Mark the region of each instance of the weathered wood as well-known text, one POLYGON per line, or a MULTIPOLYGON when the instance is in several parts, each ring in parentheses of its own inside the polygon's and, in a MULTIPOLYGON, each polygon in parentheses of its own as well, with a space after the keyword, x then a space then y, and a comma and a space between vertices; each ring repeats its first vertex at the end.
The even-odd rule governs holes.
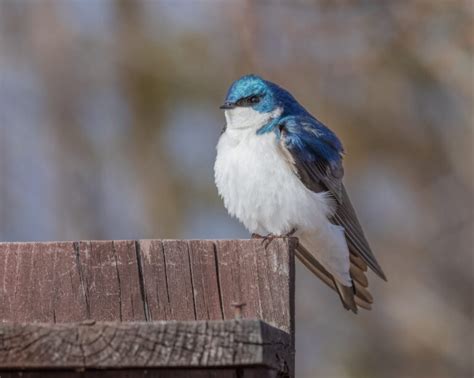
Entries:
MULTIPOLYGON (((45 376, 42 368, 57 369, 60 365, 51 365, 53 357, 67 368, 82 368, 104 360, 112 365, 98 365, 101 369, 108 366, 121 371, 100 371, 115 377, 138 377, 146 373, 151 362, 154 377, 212 377, 275 377, 286 369, 291 376, 294 366, 294 239, 275 239, 267 246, 258 240, 184 241, 170 240, 51 242, 47 243, 0 243, 0 378, 15 377, 20 373, 32 378, 45 376), (259 324, 260 339, 247 341, 257 333, 238 333, 234 328, 242 324, 259 324), (279 341, 264 341, 275 339, 275 330, 268 325, 244 319, 260 319, 281 330, 279 341), (119 322, 124 323, 85 325, 59 323, 84 322, 119 322), (212 322, 175 323, 180 321, 222 320, 216 323, 212 322), (219 372, 199 370, 204 366, 211 366, 219 372), (184 370, 186 358, 194 362, 184 370), (17 369, 7 372, 1 368, 11 367, 17 369), (19 363, 10 366, 12 358, 19 363), (23 322, 13 326, 7 322, 23 322), (36 322, 51 324, 35 325, 36 322)), ((48 370, 47 376, 68 377, 76 376, 91 377, 100 374, 93 370, 83 372, 48 370)))
POLYGON ((250 243, 245 240, 220 240, 216 242, 217 257, 222 295, 224 318, 229 319, 236 315, 236 305, 242 305, 241 316, 245 318, 255 316, 290 333, 294 327, 292 323, 294 307, 294 260, 292 254, 287 251, 292 249, 292 239, 287 245, 282 239, 276 239, 266 249, 260 240, 250 243))
POLYGON ((45 322, 80 321, 88 318, 86 302, 82 290, 81 277, 77 262, 74 244, 66 242, 55 242, 51 243, 0 243, 0 320, 24 322, 32 321, 45 322))
POLYGON ((96 319, 102 321, 132 321, 145 320, 145 316, 140 291, 135 246, 133 242, 121 241, 94 241, 73 243, 76 255, 76 267, 80 274, 82 292, 86 306, 87 319, 96 319))
POLYGON ((0 243, 0 321, 39 322, 74 322, 92 319, 98 321, 184 320, 206 320, 233 319, 237 317, 261 319, 281 329, 291 333, 293 329, 294 274, 293 255, 294 239, 275 239, 266 248, 261 240, 182 241, 176 240, 102 241, 35 243, 0 243))
POLYGON ((195 241, 189 244, 189 248, 191 263, 191 270, 194 293, 196 316, 196 320, 215 319, 224 319, 223 309, 221 303, 220 283, 218 273, 218 264, 216 260, 216 252, 214 242, 210 241, 195 241))
POLYGON ((0 328, 0 369, 37 369, 42 368, 69 369, 152 368, 242 367, 257 366, 272 369, 286 374, 292 357, 289 334, 258 320, 232 320, 230 321, 202 321, 180 322, 175 321, 77 324, 26 324, 4 323, 0 328))

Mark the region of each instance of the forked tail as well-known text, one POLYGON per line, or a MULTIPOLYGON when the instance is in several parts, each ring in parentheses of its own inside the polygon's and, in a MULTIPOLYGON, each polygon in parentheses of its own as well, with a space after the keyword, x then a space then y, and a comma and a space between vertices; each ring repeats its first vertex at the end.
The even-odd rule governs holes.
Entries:
POLYGON ((373 297, 367 289, 368 281, 366 276, 367 266, 359 257, 350 254, 350 274, 353 282, 353 286, 346 286, 336 280, 331 273, 329 273, 307 249, 300 243, 296 249, 296 255, 299 259, 307 268, 327 285, 338 293, 344 308, 357 314, 358 306, 370 311, 373 301, 373 297))

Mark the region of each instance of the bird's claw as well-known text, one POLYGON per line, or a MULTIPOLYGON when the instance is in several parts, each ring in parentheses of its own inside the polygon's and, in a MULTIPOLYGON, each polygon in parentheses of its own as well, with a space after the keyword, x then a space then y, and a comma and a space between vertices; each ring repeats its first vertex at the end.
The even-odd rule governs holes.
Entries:
POLYGON ((291 231, 284 235, 284 237, 290 237, 294 235, 297 230, 296 228, 293 228, 291 231))
POLYGON ((266 249, 270 243, 276 238, 279 236, 270 233, 262 238, 262 244, 263 244, 266 249))
POLYGON ((252 233, 251 236, 252 239, 262 239, 262 244, 264 244, 265 248, 276 238, 281 237, 290 237, 296 232, 296 228, 293 228, 291 231, 286 234, 282 235, 276 235, 272 233, 270 233, 264 236, 261 235, 256 233, 252 233))
POLYGON ((263 236, 259 234, 255 233, 252 233, 251 236, 252 239, 262 239, 262 244, 264 244, 265 248, 278 236, 275 235, 270 233, 270 234, 263 236))

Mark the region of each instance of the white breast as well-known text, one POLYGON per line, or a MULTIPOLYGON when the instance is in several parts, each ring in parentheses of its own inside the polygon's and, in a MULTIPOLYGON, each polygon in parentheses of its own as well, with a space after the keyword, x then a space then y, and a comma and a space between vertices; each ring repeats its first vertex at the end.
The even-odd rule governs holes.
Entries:
POLYGON ((215 166, 215 180, 219 194, 223 198, 225 207, 231 215, 237 217, 250 232, 262 235, 270 234, 283 235, 296 228, 298 237, 317 249, 312 251, 323 264, 343 282, 349 280, 348 271, 348 252, 344 236, 339 227, 331 224, 327 217, 332 214, 332 203, 328 198, 326 193, 315 193, 306 188, 292 170, 279 146, 276 134, 271 132, 260 135, 256 134, 257 129, 267 123, 269 119, 258 119, 258 123, 252 123, 250 114, 232 114, 233 109, 230 115, 226 110, 227 128, 218 142, 215 166), (239 119, 246 122, 235 123, 239 119))
POLYGON ((217 187, 226 207, 230 214, 237 217, 246 227, 249 231, 261 234, 273 233, 282 235, 289 232, 296 227, 313 227, 326 222, 327 216, 331 210, 325 194, 312 192, 306 188, 292 170, 280 149, 276 135, 272 132, 261 135, 255 134, 258 127, 236 128, 231 125, 221 137, 217 147, 217 156, 215 166, 215 178, 217 187))

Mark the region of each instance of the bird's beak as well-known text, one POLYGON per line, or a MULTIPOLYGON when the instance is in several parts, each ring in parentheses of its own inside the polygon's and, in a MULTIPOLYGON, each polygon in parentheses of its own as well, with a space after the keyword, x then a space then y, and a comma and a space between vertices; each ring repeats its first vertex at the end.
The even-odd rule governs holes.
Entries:
POLYGON ((222 105, 221 104, 220 109, 225 109, 223 110, 230 109, 234 109, 236 107, 235 103, 229 102, 231 101, 227 101, 222 105))

